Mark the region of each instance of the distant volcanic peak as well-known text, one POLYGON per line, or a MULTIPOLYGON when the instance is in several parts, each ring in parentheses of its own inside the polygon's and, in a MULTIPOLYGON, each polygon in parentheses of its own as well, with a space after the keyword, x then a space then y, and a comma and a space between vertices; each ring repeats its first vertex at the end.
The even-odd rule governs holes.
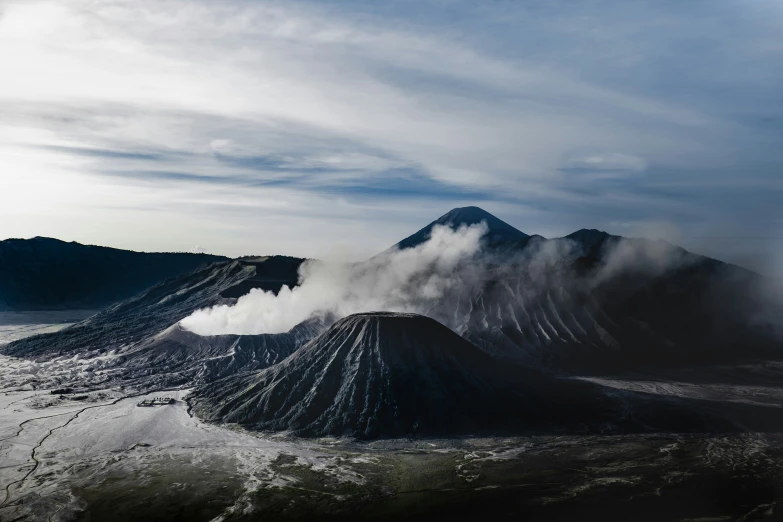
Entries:
POLYGON ((436 224, 448 225, 454 227, 477 224, 483 221, 487 223, 490 234, 494 233, 503 232, 509 235, 509 239, 521 239, 529 237, 529 236, 484 210, 478 207, 472 206, 453 209, 439 218, 428 227, 430 227, 436 224))
POLYGON ((453 222, 471 224, 479 222, 486 219, 497 219, 493 215, 479 207, 473 206, 466 207, 459 207, 451 210, 436 220, 437 223, 445 224, 453 222))
POLYGON ((568 235, 565 237, 577 240, 604 239, 610 237, 618 237, 603 231, 595 229, 581 229, 568 235))
POLYGON ((414 247, 427 241, 430 237, 432 228, 437 225, 441 225, 456 229, 462 226, 469 226, 485 222, 488 228, 486 236, 487 243, 491 246, 527 239, 529 236, 484 210, 474 206, 453 209, 414 234, 406 238, 396 245, 400 249, 404 249, 414 247))
POLYGON ((566 238, 577 242, 587 251, 600 246, 608 240, 620 239, 620 236, 615 236, 603 231, 595 229, 581 229, 566 236, 566 238))

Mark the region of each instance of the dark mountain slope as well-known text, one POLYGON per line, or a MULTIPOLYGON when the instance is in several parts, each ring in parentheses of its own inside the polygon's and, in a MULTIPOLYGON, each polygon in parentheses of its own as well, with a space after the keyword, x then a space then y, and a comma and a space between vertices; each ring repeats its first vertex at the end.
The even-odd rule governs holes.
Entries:
POLYGON ((27 338, 4 346, 1 353, 16 356, 52 356, 98 350, 105 352, 138 344, 158 334, 199 309, 216 305, 233 303, 234 299, 223 297, 227 292, 231 292, 240 286, 276 291, 284 284, 290 284, 291 264, 300 265, 303 259, 273 256, 266 258, 231 261, 207 265, 191 273, 165 281, 107 309, 93 317, 60 332, 27 338))
POLYGON ((490 353, 531 365, 566 371, 602 373, 625 370, 644 370, 657 366, 727 363, 753 359, 776 358, 783 356, 783 337, 774 320, 774 310, 780 310, 780 305, 763 298, 764 278, 747 270, 688 252, 665 242, 624 238, 595 231, 580 231, 565 239, 574 242, 568 249, 564 239, 547 240, 548 246, 532 253, 526 247, 516 257, 517 262, 489 268, 481 286, 470 293, 442 301, 441 308, 430 313, 490 353))
POLYGON ((276 334, 200 336, 184 329, 177 324, 123 352, 117 374, 124 385, 142 388, 149 388, 208 382, 228 376, 259 370, 277 364, 325 329, 322 321, 314 320, 297 325, 288 332, 276 334))
POLYGON ((238 298, 249 293, 251 289, 260 289, 277 293, 285 285, 292 288, 298 284, 298 271, 305 259, 286 256, 265 256, 263 257, 245 257, 237 259, 243 264, 253 266, 256 273, 251 277, 223 291, 220 296, 227 298, 238 298))
POLYGON ((489 213, 478 207, 465 207, 453 209, 417 232, 399 242, 396 247, 400 249, 405 249, 413 247, 425 242, 430 238, 432 228, 437 225, 448 226, 454 230, 461 226, 478 224, 484 221, 488 227, 488 232, 485 238, 488 247, 494 247, 513 242, 524 242, 529 236, 489 213))
MULTIPOLYGON (((266 261, 276 261, 272 258, 217 263, 176 279, 171 279, 60 332, 32 337, 3 346, 2 353, 13 356, 49 359, 54 357, 78 355, 83 359, 111 353, 98 364, 102 372, 79 377, 77 384, 80 388, 120 384, 145 389, 202 382, 232 374, 265 368, 282 360, 325 328, 325 320, 312 320, 297 326, 289 332, 279 334, 200 336, 181 328, 177 322, 199 309, 220 304, 232 304, 234 300, 221 297, 226 291, 248 281, 255 287, 281 287, 281 281, 273 278, 279 267, 289 267, 288 257, 279 264, 259 270, 266 261)), ((279 273, 281 278, 286 279, 290 274, 286 268, 279 273)))
POLYGON ((255 275, 255 268, 236 261, 230 261, 206 266, 189 274, 163 282, 111 307, 88 319, 59 332, 31 337, 2 346, 2 354, 25 357, 47 357, 92 351, 105 352, 122 348, 142 341, 161 332, 198 309, 222 303, 233 302, 220 297, 221 292, 255 275))
POLYGON ((48 310, 52 309, 101 308, 130 297, 147 288, 163 281, 192 271, 201 265, 227 260, 225 257, 202 254, 176 253, 143 253, 111 248, 63 242, 55 239, 37 237, 29 240, 11 239, 0 242, 0 309, 23 310, 48 310))
MULTIPOLYGON (((449 435, 475 433, 514 433, 597 428, 601 425, 635 425, 636 421, 626 416, 627 406, 604 395, 599 388, 584 383, 553 378, 507 365, 490 357, 433 319, 411 314, 381 313, 355 314, 341 320, 281 363, 254 374, 230 377, 198 388, 190 401, 198 415, 208 420, 241 424, 252 429, 292 432, 304 436, 351 436, 366 438, 418 435, 449 435)), ((689 426, 690 420, 682 412, 671 416, 669 422, 689 426)))

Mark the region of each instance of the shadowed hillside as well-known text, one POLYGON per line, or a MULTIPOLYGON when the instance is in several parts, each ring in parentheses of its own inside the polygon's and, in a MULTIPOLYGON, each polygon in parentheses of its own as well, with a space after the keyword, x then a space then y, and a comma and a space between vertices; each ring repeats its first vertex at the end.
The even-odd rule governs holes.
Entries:
POLYGON ((221 256, 185 253, 144 253, 61 241, 56 239, 37 237, 32 239, 10 239, 0 242, 0 310, 24 310, 87 309, 101 308, 132 296, 145 289, 170 278, 179 276, 192 271, 202 265, 228 259, 221 256))

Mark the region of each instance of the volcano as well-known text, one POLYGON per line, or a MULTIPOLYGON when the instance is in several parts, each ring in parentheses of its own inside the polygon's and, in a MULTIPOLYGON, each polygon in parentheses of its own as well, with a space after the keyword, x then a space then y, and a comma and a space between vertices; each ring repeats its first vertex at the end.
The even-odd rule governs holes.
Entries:
MULTIPOLYGON (((339 321, 281 363, 253 374, 230 377, 196 389, 191 403, 199 416, 212 422, 235 423, 260 431, 284 431, 303 436, 351 436, 360 438, 484 434, 579 430, 636 422, 624 417, 630 407, 607 396, 599 388, 577 381, 557 378, 505 364, 491 357, 435 320, 415 314, 379 312, 352 315, 339 321)), ((683 413, 668 412, 665 417, 682 425, 683 413)))
POLYGON ((352 315, 341 320, 280 364, 247 377, 231 378, 216 382, 196 392, 195 411, 208 420, 238 423, 262 430, 287 430, 308 435, 350 435, 362 437, 397 436, 420 433, 448 432, 475 429, 493 425, 502 417, 515 415, 512 405, 521 399, 507 369, 437 321, 423 316, 382 312, 352 315))
POLYGON ((485 239, 487 247, 497 247, 520 242, 524 243, 530 236, 522 232, 479 207, 470 206, 453 209, 428 225, 394 245, 399 249, 411 248, 426 242, 431 236, 432 229, 437 225, 447 226, 454 230, 462 226, 468 226, 485 222, 488 228, 485 239))

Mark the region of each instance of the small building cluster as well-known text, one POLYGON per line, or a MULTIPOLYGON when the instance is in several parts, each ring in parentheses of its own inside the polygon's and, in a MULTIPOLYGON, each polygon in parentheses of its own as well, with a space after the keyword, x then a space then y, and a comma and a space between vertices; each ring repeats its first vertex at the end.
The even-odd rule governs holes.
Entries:
POLYGON ((175 398, 167 397, 155 397, 151 399, 146 399, 136 404, 139 407, 149 407, 165 405, 172 404, 176 402, 175 398))

